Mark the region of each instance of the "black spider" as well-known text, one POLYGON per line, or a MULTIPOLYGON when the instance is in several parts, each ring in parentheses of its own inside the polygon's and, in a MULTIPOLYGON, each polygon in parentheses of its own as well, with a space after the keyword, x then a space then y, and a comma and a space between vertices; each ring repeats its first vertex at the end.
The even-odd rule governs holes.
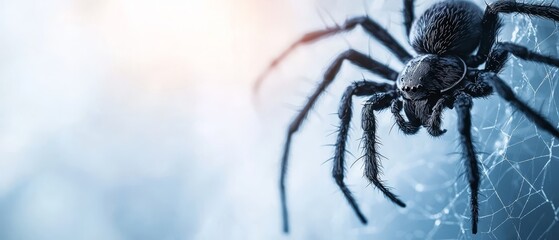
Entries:
POLYGON ((538 126, 558 138, 559 131, 542 116, 516 97, 513 91, 498 75, 510 53, 521 59, 543 63, 559 67, 559 59, 539 54, 513 43, 495 42, 501 25, 498 13, 514 13, 541 17, 559 21, 559 7, 520 3, 512 1, 498 1, 487 6, 484 13, 475 3, 464 1, 445 1, 437 3, 429 8, 414 22, 414 0, 404 0, 404 22, 411 46, 418 54, 417 58, 411 55, 380 25, 368 17, 358 17, 347 20, 343 25, 328 28, 306 34, 275 59, 257 81, 255 87, 256 91, 265 76, 298 45, 306 44, 331 35, 350 30, 359 25, 369 34, 388 48, 405 66, 400 74, 394 70, 364 54, 353 50, 346 51, 337 57, 327 70, 322 81, 289 127, 281 165, 280 189, 283 218, 283 231, 288 232, 289 228, 285 189, 285 179, 288 156, 292 135, 296 132, 321 93, 327 88, 334 79, 345 60, 396 83, 390 84, 365 81, 356 82, 349 86, 343 95, 338 113, 341 122, 335 147, 334 164, 332 174, 337 184, 362 223, 366 224, 367 220, 360 210, 350 191, 344 183, 344 156, 350 120, 352 115, 352 96, 370 96, 362 111, 362 122, 365 156, 365 176, 393 202, 402 207, 407 206, 384 185, 380 177, 380 166, 375 133, 376 129, 374 111, 390 108, 400 129, 406 134, 415 134, 423 125, 432 136, 440 136, 446 132, 441 126, 441 114, 445 108, 457 109, 459 138, 465 164, 466 174, 471 192, 472 233, 477 233, 478 213, 478 195, 480 183, 480 168, 471 134, 471 115, 472 99, 491 95, 494 91, 538 126), (484 69, 476 68, 485 63, 484 69), (402 108, 407 118, 401 115, 402 108))

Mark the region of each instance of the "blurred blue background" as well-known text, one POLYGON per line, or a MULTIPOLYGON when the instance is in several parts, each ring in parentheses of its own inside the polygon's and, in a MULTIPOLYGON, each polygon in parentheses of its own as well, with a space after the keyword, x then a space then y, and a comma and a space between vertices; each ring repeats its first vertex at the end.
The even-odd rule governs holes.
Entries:
MULTIPOLYGON (((340 23, 349 17, 366 14, 377 20, 408 48, 402 24, 401 1, 369 0, 348 2, 339 0, 291 1, 223 0, 164 0, 155 2, 144 0, 21 0, 1 2, 0 15, 0 198, 0 239, 531 239, 551 239, 559 235, 558 144, 550 135, 539 130, 495 96, 473 103, 474 132, 483 166, 480 231, 475 237, 470 234, 468 198, 455 130, 456 115, 451 109, 446 111, 444 127, 450 131, 440 138, 431 138, 423 130, 416 136, 405 136, 393 126, 393 119, 387 111, 378 116, 385 179, 409 206, 403 210, 389 202, 361 176, 359 113, 354 117, 348 156, 348 173, 347 181, 370 222, 365 226, 361 225, 330 177, 332 153, 338 119, 335 114, 341 93, 351 81, 379 78, 345 64, 337 80, 322 98, 293 142, 288 180, 288 199, 291 215, 292 232, 288 237, 281 234, 277 183, 281 150, 287 125, 335 56, 350 47, 371 55, 398 70, 403 66, 380 45, 358 29, 299 49, 274 71, 265 82, 255 102, 250 91, 255 78, 271 59, 303 33, 340 23)), ((555 123, 559 121, 558 99, 555 95, 559 78, 557 69, 512 58, 501 75, 521 97, 555 123)), ((542 53, 558 56, 558 33, 556 23, 517 15, 505 15, 500 40, 516 42, 542 53)), ((417 0, 416 11, 417 16, 435 1, 417 0)), ((356 100, 355 113, 361 110, 360 100, 356 100)), ((475 1, 482 8, 485 1, 475 1)))

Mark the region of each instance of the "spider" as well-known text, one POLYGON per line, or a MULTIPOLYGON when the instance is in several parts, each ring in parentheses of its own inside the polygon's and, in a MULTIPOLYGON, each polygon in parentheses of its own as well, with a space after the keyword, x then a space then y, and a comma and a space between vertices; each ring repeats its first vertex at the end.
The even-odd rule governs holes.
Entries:
POLYGON ((364 54, 350 49, 339 55, 327 69, 318 87, 289 126, 281 162, 280 193, 284 233, 289 231, 285 184, 289 151, 293 134, 298 131, 304 119, 319 97, 334 80, 345 60, 394 83, 390 84, 364 80, 352 83, 343 94, 338 112, 340 122, 333 160, 332 175, 347 201, 361 222, 366 225, 367 220, 344 182, 345 149, 352 112, 352 96, 370 96, 362 109, 362 119, 365 177, 389 199, 398 206, 405 207, 405 203, 386 186, 380 178, 380 164, 377 150, 376 125, 374 112, 390 108, 398 127, 404 134, 415 135, 422 126, 432 136, 440 136, 447 131, 441 128, 441 115, 446 108, 455 109, 458 117, 459 142, 465 166, 465 174, 470 187, 471 230, 474 235, 478 230, 478 199, 480 183, 480 167, 471 133, 471 117, 472 99, 486 97, 495 92, 513 107, 524 114, 536 125, 558 138, 559 132, 548 120, 519 99, 507 84, 498 76, 510 54, 522 59, 559 67, 559 59, 534 52, 523 46, 508 42, 497 42, 496 37, 502 25, 499 13, 516 13, 559 21, 559 7, 530 4, 508 1, 498 1, 488 5, 484 11, 474 3, 460 0, 438 2, 429 7, 418 19, 414 20, 414 0, 404 0, 404 24, 409 43, 418 55, 414 57, 409 53, 379 24, 367 16, 349 18, 343 25, 331 27, 305 34, 274 60, 257 80, 255 86, 255 92, 269 72, 299 45, 308 44, 332 35, 351 30, 358 26, 390 50, 405 66, 400 73, 364 54), (483 69, 478 68, 485 62, 483 69))

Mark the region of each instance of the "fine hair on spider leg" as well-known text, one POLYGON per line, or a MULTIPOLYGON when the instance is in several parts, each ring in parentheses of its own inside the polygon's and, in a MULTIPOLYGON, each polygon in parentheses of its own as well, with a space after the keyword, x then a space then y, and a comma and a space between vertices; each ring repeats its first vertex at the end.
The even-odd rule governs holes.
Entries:
POLYGON ((370 56, 351 49, 342 53, 329 65, 316 89, 289 126, 281 160, 280 191, 284 233, 289 231, 286 190, 285 184, 290 146, 293 137, 320 96, 334 80, 345 60, 391 83, 379 83, 372 81, 355 82, 348 87, 342 97, 338 113, 340 123, 336 140, 332 176, 352 209, 363 224, 368 221, 358 206, 355 199, 344 182, 345 151, 352 114, 352 97, 357 96, 370 96, 362 111, 362 119, 365 177, 389 199, 398 206, 405 207, 404 203, 384 185, 380 177, 380 163, 377 150, 375 111, 389 108, 399 129, 405 134, 416 134, 423 126, 432 137, 444 135, 448 131, 441 128, 444 109, 455 109, 458 115, 457 124, 463 163, 466 167, 466 175, 470 190, 471 230, 473 234, 478 233, 480 173, 480 162, 477 157, 472 136, 472 117, 470 112, 475 98, 485 98, 495 92, 513 107, 521 112, 538 127, 559 138, 559 131, 546 118, 520 100, 497 74, 502 70, 510 54, 525 60, 559 67, 559 58, 542 55, 517 44, 496 42, 497 35, 502 25, 499 15, 513 13, 559 21, 559 8, 540 4, 518 3, 514 1, 499 1, 489 4, 484 10, 472 2, 461 0, 436 2, 415 20, 414 0, 403 0, 403 22, 411 46, 418 55, 414 57, 403 48, 389 32, 368 16, 350 18, 343 25, 330 27, 305 34, 274 59, 257 80, 254 89, 256 93, 266 76, 298 46, 312 43, 333 35, 351 30, 360 25, 365 32, 396 56, 405 66, 400 73, 370 56), (476 68, 485 63, 485 69, 476 68))

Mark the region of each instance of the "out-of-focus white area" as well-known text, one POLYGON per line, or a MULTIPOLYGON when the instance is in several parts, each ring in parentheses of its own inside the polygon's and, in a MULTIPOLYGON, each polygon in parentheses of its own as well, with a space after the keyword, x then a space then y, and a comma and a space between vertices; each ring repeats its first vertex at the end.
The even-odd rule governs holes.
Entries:
MULTIPOLYGON (((0 18, 0 50, 2 54, 0 85, 0 177, 1 239, 206 239, 215 233, 213 225, 223 225, 222 233, 239 238, 246 235, 255 217, 247 218, 240 214, 253 204, 248 199, 260 199, 251 194, 249 183, 263 183, 257 186, 268 191, 269 201, 254 201, 261 205, 271 202, 275 184, 264 184, 261 179, 274 183, 274 177, 262 176, 249 153, 255 144, 254 135, 257 131, 248 89, 257 70, 253 65, 258 60, 263 61, 256 43, 268 42, 259 35, 287 15, 290 6, 254 1, 126 1, 6 1, 2 3, 0 18)), ((260 48, 272 47, 259 43, 260 48)), ((277 236, 278 232, 266 231, 277 236)))
MULTIPOLYGON (((250 92, 255 78, 277 54, 303 33, 341 22, 351 16, 368 14, 391 32, 406 48, 400 2, 377 0, 351 2, 335 0, 308 1, 206 0, 133 0, 22 0, 1 2, 0 14, 0 239, 282 239, 279 206, 278 179, 281 150, 288 124, 335 56, 350 47, 366 53, 398 70, 403 66, 381 46, 359 30, 300 48, 270 75, 255 100, 250 92)), ((361 161, 348 168, 348 183, 369 220, 369 226, 361 225, 330 177, 332 149, 338 120, 335 114, 342 91, 351 81, 379 78, 346 64, 333 85, 323 97, 293 141, 288 178, 288 199, 293 239, 383 239, 468 238, 469 216, 466 206, 468 194, 463 191, 460 159, 453 153, 458 150, 454 128, 456 120, 452 110, 444 117, 449 133, 436 140, 421 131, 417 136, 405 136, 394 127, 392 117, 386 112, 378 115, 385 179, 408 204, 408 208, 400 209, 388 201, 362 178, 361 161)), ((486 128, 476 129, 485 151, 501 150, 510 142, 493 140, 517 125, 502 124, 508 116, 488 117, 494 106, 506 109, 495 97, 474 109, 475 123, 486 128)), ((492 209, 482 201, 481 238, 498 236, 491 214, 509 213, 508 219, 515 219, 513 213, 492 209)), ((349 149, 348 166, 360 156, 359 137, 360 103, 357 99, 349 149)), ((510 26, 504 40, 531 42, 536 34, 505 18, 510 26)), ((541 201, 543 209, 558 201, 555 194, 541 201)), ((554 34, 543 35, 527 46, 533 48, 554 34)), ((432 1, 417 1, 417 14, 430 5, 432 1)), ((520 188, 533 180, 520 178, 520 188)), ((488 198, 493 197, 493 188, 485 188, 488 198)), ((550 103, 544 111, 556 112, 550 103)), ((548 28, 555 30, 552 23, 542 21, 548 28)), ((518 76, 507 72, 509 79, 518 76)), ((530 102, 533 107, 543 103, 530 102)))

